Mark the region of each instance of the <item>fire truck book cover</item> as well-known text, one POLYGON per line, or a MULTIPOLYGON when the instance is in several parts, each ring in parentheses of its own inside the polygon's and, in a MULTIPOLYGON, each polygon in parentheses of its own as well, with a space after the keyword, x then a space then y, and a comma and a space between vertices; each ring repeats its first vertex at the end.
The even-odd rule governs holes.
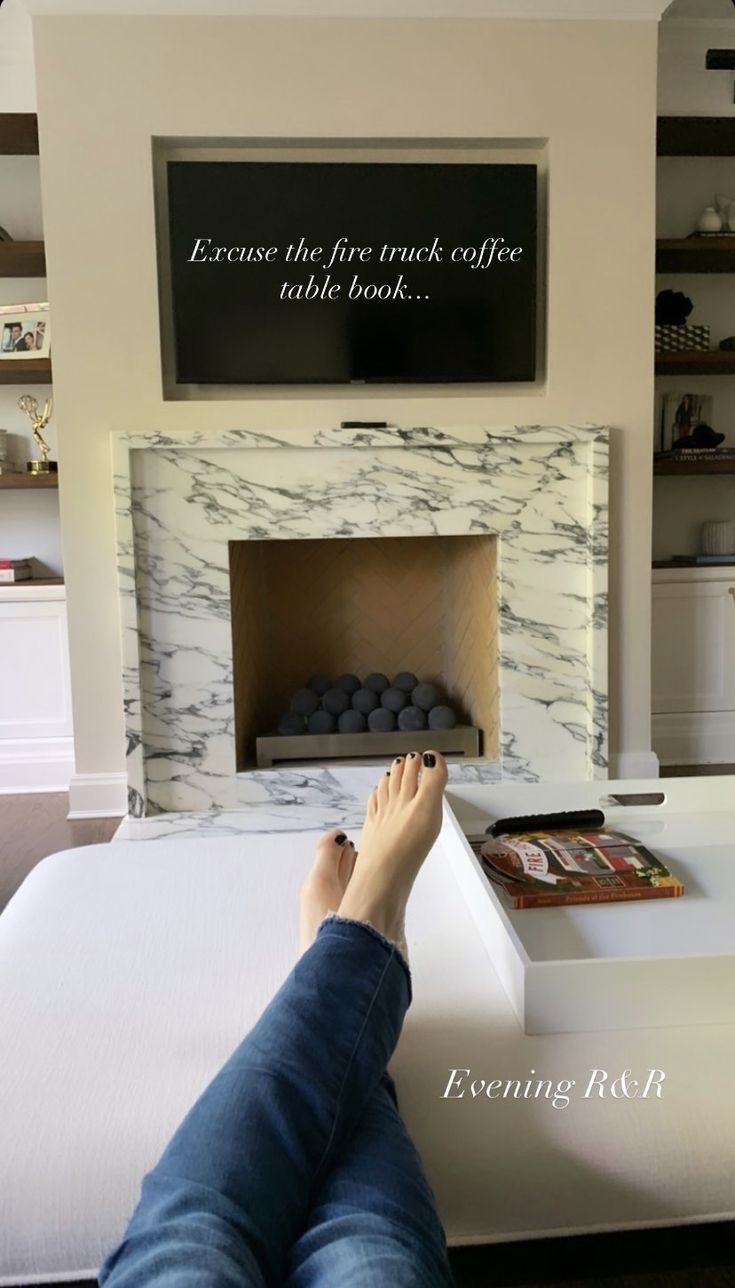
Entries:
POLYGON ((681 896, 685 892, 682 882, 640 842, 620 832, 608 829, 583 831, 568 829, 526 832, 492 837, 485 835, 468 836, 468 840, 488 879, 502 891, 511 908, 515 909, 681 896))

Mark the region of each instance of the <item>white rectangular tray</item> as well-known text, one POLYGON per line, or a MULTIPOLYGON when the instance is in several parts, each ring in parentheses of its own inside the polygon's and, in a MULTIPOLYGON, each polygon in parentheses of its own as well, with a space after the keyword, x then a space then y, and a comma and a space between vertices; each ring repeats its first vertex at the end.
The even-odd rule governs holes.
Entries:
POLYGON ((549 785, 450 785, 442 844, 493 965, 526 1033, 533 1034, 735 1022, 735 777, 704 777, 693 779, 635 780, 549 785), (465 837, 482 832, 498 817, 596 807, 604 810, 607 824, 632 834, 659 855, 686 884, 682 898, 512 911, 485 876, 465 837), (662 804, 620 805, 612 796, 663 793, 662 804))

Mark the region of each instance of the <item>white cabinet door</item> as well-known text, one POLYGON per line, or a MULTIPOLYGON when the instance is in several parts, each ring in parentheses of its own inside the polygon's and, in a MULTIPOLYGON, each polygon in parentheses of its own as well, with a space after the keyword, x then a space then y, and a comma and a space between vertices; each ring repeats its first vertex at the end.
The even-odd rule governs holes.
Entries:
POLYGON ((24 583, 0 589, 0 793, 67 790, 73 769, 73 738, 65 598, 63 586, 38 587, 24 583))
POLYGON ((694 580, 653 583, 652 653, 652 713, 716 712, 735 711, 735 577, 727 580, 694 580))

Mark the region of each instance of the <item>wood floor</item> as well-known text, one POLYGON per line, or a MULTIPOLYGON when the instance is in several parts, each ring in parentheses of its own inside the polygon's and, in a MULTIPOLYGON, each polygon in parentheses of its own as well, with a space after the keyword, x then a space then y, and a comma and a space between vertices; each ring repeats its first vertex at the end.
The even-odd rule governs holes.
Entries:
MULTIPOLYGON (((719 1223, 664 1230, 624 1232, 618 1234, 535 1241, 453 1250, 451 1257, 457 1288, 671 1288, 735 1288, 734 1223, 719 1223)), ((68 799, 66 795, 34 795, 0 796, 0 911, 28 873, 45 856, 67 848, 111 840, 119 823, 118 819, 67 821, 68 799)), ((92 1280, 64 1284, 62 1288, 92 1288, 92 1280)), ((710 772, 726 773, 735 771, 735 766, 716 766, 710 772)), ((693 767, 689 772, 709 772, 711 767, 693 767)), ((678 775, 678 768, 666 776, 678 775)))
POLYGON ((33 794, 12 796, 0 795, 0 912, 33 867, 43 858, 56 852, 71 848, 111 840, 120 822, 120 818, 67 821, 68 794, 33 794))

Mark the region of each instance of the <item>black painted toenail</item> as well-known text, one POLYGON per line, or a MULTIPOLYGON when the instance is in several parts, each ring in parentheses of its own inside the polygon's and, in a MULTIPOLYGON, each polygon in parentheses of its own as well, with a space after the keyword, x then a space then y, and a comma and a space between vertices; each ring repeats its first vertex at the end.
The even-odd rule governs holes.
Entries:
POLYGON ((339 845, 343 845, 347 839, 346 834, 340 832, 335 839, 335 843, 339 845))
POLYGON ((417 753, 415 751, 411 751, 413 752, 408 753, 408 758, 412 759, 416 757, 417 753))
POLYGON ((390 776, 390 770, 386 771, 386 776, 390 776))
POLYGON ((429 767, 435 767, 436 763, 435 756, 431 753, 424 753, 423 758, 423 762, 424 766, 429 767))
POLYGON ((403 757, 399 757, 401 756, 395 758, 395 762, 394 762, 396 765, 402 763, 403 757))

